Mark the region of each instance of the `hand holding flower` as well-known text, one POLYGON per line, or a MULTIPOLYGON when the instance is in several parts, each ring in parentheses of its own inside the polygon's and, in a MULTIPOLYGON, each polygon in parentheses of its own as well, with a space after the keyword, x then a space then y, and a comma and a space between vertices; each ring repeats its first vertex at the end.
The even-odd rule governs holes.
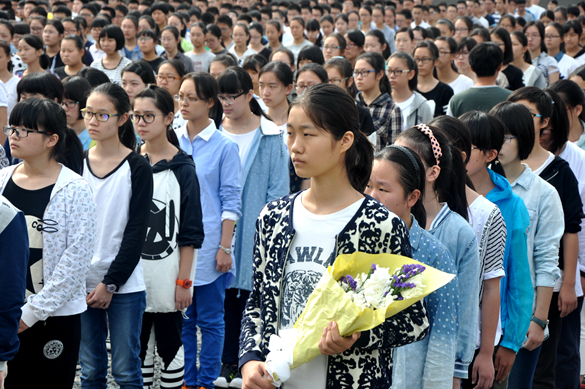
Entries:
POLYGON ((352 347, 355 342, 360 338, 361 334, 360 332, 356 332, 349 337, 344 337, 340 336, 337 324, 336 322, 329 322, 328 327, 325 327, 323 333, 321 340, 319 342, 319 349, 322 355, 333 355, 341 353, 352 347))

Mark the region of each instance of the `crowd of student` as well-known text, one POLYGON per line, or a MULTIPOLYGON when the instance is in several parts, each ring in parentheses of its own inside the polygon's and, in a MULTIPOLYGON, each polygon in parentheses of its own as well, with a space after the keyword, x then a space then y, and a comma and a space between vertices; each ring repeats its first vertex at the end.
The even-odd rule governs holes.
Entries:
POLYGON ((340 253, 400 253, 456 276, 452 282, 370 331, 341 338, 335 322, 325 329, 319 346, 323 355, 295 370, 284 388, 579 388, 585 372, 583 302, 585 271, 585 56, 585 3, 565 8, 550 0, 547 10, 528 0, 467 0, 448 5, 414 1, 250 1, 246 0, 88 1, 0 0, 0 171, 0 382, 8 389, 50 383, 51 387, 71 388, 79 363, 82 388, 105 388, 109 352, 113 377, 121 388, 272 388, 264 367, 270 336, 294 325, 321 276, 340 253), (154 382, 156 354, 162 361, 159 384, 154 382))

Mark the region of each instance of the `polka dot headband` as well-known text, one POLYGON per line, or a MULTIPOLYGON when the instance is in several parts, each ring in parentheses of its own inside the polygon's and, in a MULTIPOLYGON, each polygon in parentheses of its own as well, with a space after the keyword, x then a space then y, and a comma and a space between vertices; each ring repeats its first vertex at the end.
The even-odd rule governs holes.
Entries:
POLYGON ((419 124, 415 126, 415 127, 423 133, 429 137, 431 144, 433 153, 436 160, 436 164, 439 165, 439 161, 442 154, 441 148, 432 131, 426 124, 419 124))

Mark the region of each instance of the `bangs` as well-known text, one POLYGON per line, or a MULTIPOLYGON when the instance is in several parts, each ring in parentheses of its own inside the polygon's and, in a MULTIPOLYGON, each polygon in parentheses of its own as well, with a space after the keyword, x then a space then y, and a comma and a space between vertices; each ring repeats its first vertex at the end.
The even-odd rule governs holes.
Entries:
POLYGON ((51 113, 51 104, 47 104, 50 100, 38 98, 30 98, 22 101, 16 104, 11 113, 9 120, 9 125, 35 130, 41 130, 55 133, 56 127, 67 127, 65 111, 61 109, 57 112, 51 113))
POLYGON ((232 69, 228 68, 222 73, 218 79, 218 85, 220 93, 229 94, 237 94, 243 92, 244 90, 242 83, 236 72, 232 69))

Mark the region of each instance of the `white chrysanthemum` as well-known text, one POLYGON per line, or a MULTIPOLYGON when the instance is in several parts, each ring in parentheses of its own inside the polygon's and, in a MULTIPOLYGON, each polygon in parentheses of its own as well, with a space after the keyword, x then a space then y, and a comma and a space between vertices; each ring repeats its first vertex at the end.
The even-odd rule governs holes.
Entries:
POLYGON ((424 285, 420 284, 413 288, 401 291, 401 294, 404 299, 408 299, 412 298, 417 297, 423 294, 423 289, 424 285))
POLYGON ((384 298, 385 293, 389 290, 390 284, 390 276, 387 268, 378 268, 370 277, 365 283, 364 288, 366 300, 373 308, 381 308, 384 304, 384 298))
POLYGON ((384 299, 384 305, 382 306, 386 307, 392 303, 394 302, 394 296, 390 293, 388 293, 386 297, 384 299))
POLYGON ((362 309, 369 308, 367 301, 363 293, 355 293, 352 295, 352 299, 355 304, 362 309))

